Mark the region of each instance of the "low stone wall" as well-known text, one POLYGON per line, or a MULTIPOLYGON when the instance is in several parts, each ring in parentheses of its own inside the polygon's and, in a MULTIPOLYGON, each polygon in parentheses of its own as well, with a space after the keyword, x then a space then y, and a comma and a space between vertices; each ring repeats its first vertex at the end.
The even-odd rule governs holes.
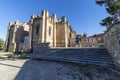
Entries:
POLYGON ((111 55, 114 60, 116 64, 117 66, 117 64, 120 65, 120 22, 116 24, 115 24, 106 31, 104 35, 104 42, 105 46, 111 55))
POLYGON ((33 53, 38 53, 43 54, 47 52, 48 50, 49 52, 49 43, 34 43, 33 46, 33 53))
POLYGON ((18 46, 18 52, 30 52, 31 47, 29 42, 25 42, 27 43, 20 43, 18 46))

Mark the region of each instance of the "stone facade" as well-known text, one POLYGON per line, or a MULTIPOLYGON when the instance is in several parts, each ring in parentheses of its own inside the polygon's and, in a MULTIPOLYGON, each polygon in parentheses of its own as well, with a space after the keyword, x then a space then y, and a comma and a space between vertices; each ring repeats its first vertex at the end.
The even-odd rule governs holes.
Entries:
POLYGON ((50 47, 49 48, 49 43, 34 43, 33 46, 33 53, 37 53, 44 54, 48 52, 50 47))
POLYGON ((21 23, 18 21, 14 21, 16 22, 10 22, 8 28, 7 37, 5 45, 5 51, 14 52, 23 52, 29 49, 30 49, 29 33, 29 24, 25 23, 21 23))
POLYGON ((90 36, 86 36, 88 35, 84 33, 83 35, 77 35, 77 41, 78 39, 77 43, 79 44, 79 47, 104 47, 104 45, 103 34, 97 34, 90 36))
POLYGON ((115 60, 116 64, 120 64, 120 22, 117 23, 113 25, 109 28, 107 30, 104 35, 104 41, 105 47, 106 47, 113 58, 115 60))
POLYGON ((35 46, 37 45, 35 44, 48 43, 49 43, 49 46, 52 47, 75 47, 75 43, 76 35, 75 30, 74 32, 70 25, 67 21, 65 16, 62 17, 61 20, 57 19, 56 14, 54 14, 51 16, 50 17, 48 11, 44 10, 43 10, 41 14, 41 16, 37 15, 35 15, 31 16, 30 24, 31 28, 30 30, 31 34, 31 45, 33 50, 34 48, 32 47, 36 47, 38 49, 35 50, 39 49, 35 46))
POLYGON ((104 34, 95 34, 95 35, 88 37, 88 43, 89 47, 104 47, 104 39, 103 38, 104 34))
POLYGON ((84 33, 83 35, 79 35, 81 36, 80 39, 80 40, 82 47, 88 47, 87 40, 88 38, 87 34, 84 33))
POLYGON ((75 47, 76 43, 75 42, 76 36, 76 32, 72 29, 70 24, 67 21, 65 16, 62 17, 60 21, 60 19, 57 19, 56 14, 52 14, 52 16, 49 16, 49 12, 45 10, 42 11, 40 16, 38 15, 32 15, 30 20, 29 23, 21 23, 17 21, 13 23, 10 23, 8 28, 8 32, 6 42, 6 47, 5 45, 6 49, 4 50, 9 51, 18 52, 22 52, 26 51, 30 49, 33 51, 38 50, 40 46, 37 45, 42 45, 43 43, 46 44, 44 43, 49 43, 49 47, 75 47))

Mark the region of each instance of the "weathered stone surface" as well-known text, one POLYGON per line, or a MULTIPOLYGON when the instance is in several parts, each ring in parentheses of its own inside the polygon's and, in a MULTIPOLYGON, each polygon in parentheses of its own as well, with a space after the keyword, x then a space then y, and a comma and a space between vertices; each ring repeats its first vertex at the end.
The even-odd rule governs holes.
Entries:
POLYGON ((3 60, 5 61, 0 61, 0 79, 3 80, 119 80, 120 78, 120 73, 119 75, 115 69, 116 72, 112 71, 107 68, 99 66, 91 65, 78 65, 66 63, 56 62, 51 61, 47 61, 41 60, 42 61, 30 60, 17 60, 13 61, 3 60))
MULTIPOLYGON (((5 51, 20 52, 25 52, 31 49, 35 50, 34 51, 34 52, 38 52, 40 47, 41 48, 42 48, 41 46, 42 44, 40 43, 49 43, 49 46, 52 47, 75 47, 76 43, 75 42, 76 36, 76 32, 74 31, 73 30, 70 25, 67 21, 65 16, 62 17, 61 20, 59 20, 56 18, 56 14, 54 14, 51 16, 49 16, 49 14, 47 10, 43 10, 41 16, 37 15, 35 15, 31 16, 31 18, 29 22, 30 23, 21 23, 18 21, 14 22, 10 22, 8 29, 7 37, 5 45, 5 51)), ((44 46, 43 49, 44 51, 44 46)), ((41 50, 40 51, 41 53, 41 50)))
POLYGON ((13 22, 9 23, 8 31, 7 36, 6 42, 5 45, 5 51, 16 52, 26 52, 29 48, 30 50, 30 46, 29 33, 29 25, 26 23, 21 23, 18 21, 13 22))
POLYGON ((32 47, 34 46, 34 43, 50 43, 49 46, 52 47, 75 47, 76 32, 74 31, 73 30, 70 25, 66 20, 66 17, 64 16, 60 19, 62 20, 58 20, 56 17, 56 14, 54 14, 51 16, 50 17, 48 11, 44 10, 43 9, 41 16, 35 15, 32 16, 30 22, 31 28, 32 26, 30 33, 31 31, 32 38, 31 36, 32 47))
POLYGON ((106 31, 104 35, 104 41, 105 47, 106 47, 113 58, 115 60, 116 64, 120 64, 120 23, 116 23, 118 24, 115 24, 106 31))
POLYGON ((37 59, 50 60, 58 61, 69 62, 81 64, 92 64, 96 65, 107 66, 111 67, 114 66, 114 63, 110 55, 105 48, 51 48, 47 53, 46 51, 46 55, 44 52, 33 54, 35 53, 28 55, 28 57, 37 59), (43 53, 45 54, 42 54, 43 53))
POLYGON ((49 43, 34 43, 33 46, 33 53, 44 54, 49 51, 49 43))

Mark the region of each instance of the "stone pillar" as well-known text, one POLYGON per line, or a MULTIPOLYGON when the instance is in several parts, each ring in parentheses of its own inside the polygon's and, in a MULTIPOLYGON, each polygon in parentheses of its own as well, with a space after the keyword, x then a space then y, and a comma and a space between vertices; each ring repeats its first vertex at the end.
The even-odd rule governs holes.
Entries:
POLYGON ((17 45, 16 44, 16 40, 15 42, 16 38, 15 40, 16 36, 16 34, 15 34, 17 30, 17 26, 19 25, 15 25, 14 28, 13 38, 13 42, 11 43, 14 43, 14 48, 13 52, 17 51, 16 50, 17 45))
POLYGON ((30 43, 31 51, 33 51, 32 49, 33 43, 32 45, 33 42, 33 38, 32 40, 33 36, 33 27, 32 29, 33 25, 32 27, 33 23, 33 19, 31 17, 31 20, 29 22, 30 27, 29 30, 29 39, 30 43))
POLYGON ((42 12, 42 42, 45 43, 46 42, 47 30, 47 19, 49 15, 48 11, 44 10, 42 12))
POLYGON ((42 41, 40 42, 44 43, 44 39, 45 35, 44 36, 45 30, 45 26, 44 28, 45 24, 45 11, 42 11, 42 16, 41 14, 42 18, 42 41))
POLYGON ((68 40, 67 29, 67 25, 65 23, 65 47, 68 47, 68 40))
POLYGON ((17 30, 17 25, 15 25, 14 28, 13 34, 12 43, 15 43, 15 39, 16 35, 15 34, 17 30))
POLYGON ((56 14, 53 14, 53 47, 56 47, 56 14))

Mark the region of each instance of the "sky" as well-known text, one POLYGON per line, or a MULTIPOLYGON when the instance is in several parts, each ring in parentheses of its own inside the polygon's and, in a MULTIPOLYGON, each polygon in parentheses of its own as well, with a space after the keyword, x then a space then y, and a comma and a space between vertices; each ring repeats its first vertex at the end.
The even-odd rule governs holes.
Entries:
POLYGON ((100 25, 101 20, 108 16, 108 14, 105 9, 105 7, 102 7, 96 4, 95 1, 96 0, 0 0, 0 39, 1 37, 4 41, 6 39, 7 31, 9 22, 19 20, 21 22, 29 22, 30 18, 32 14, 36 14, 41 15, 41 11, 43 10, 47 10, 49 11, 49 15, 53 15, 51 14, 55 13, 57 14, 57 18, 61 18, 62 16, 66 16, 67 20, 70 24, 72 26, 73 30, 75 30, 77 34, 82 34, 87 33, 88 35, 99 34, 97 33, 102 33, 104 32, 106 28, 100 25))

